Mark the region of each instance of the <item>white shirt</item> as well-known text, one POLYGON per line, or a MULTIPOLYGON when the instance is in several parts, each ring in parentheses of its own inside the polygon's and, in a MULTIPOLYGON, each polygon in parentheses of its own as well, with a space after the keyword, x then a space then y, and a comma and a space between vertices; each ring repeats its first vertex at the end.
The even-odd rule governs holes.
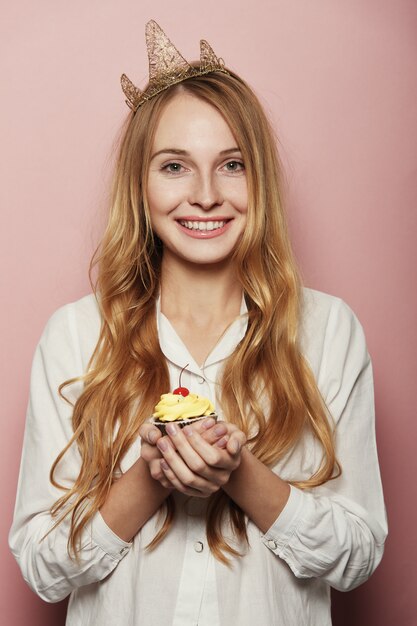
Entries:
MULTIPOLYGON (((171 531, 152 553, 144 550, 158 530, 158 515, 153 516, 129 544, 115 535, 97 512, 85 532, 79 565, 67 555, 68 524, 66 520, 40 542, 51 525, 50 506, 63 494, 49 483, 50 466, 72 435, 71 406, 60 398, 56 390, 61 382, 84 373, 98 337, 101 319, 93 295, 59 309, 49 321, 36 351, 32 372, 30 396, 14 520, 9 539, 12 550, 30 587, 46 601, 56 602, 71 594, 66 626, 231 626, 276 626, 326 626, 330 624, 330 586, 340 590, 352 589, 367 579, 381 560, 387 527, 375 442, 372 371, 361 327, 351 310, 339 299, 311 290, 304 290, 301 348, 313 371, 321 393, 336 424, 336 451, 343 470, 341 477, 306 492, 292 487, 289 500, 278 518, 265 535, 251 522, 247 523, 250 547, 243 557, 233 559, 231 569, 214 560, 207 547, 203 510, 205 503, 193 498, 187 506, 183 496, 177 496, 177 516, 171 531)), ((192 391, 216 400, 216 381, 223 363, 245 333, 246 321, 244 313, 227 331, 200 370, 166 318, 157 311, 160 344, 168 365, 172 388, 177 386, 180 369, 189 362, 181 383, 192 391)), ((319 465, 321 448, 311 436, 306 434, 293 450, 273 468, 285 481, 309 478, 319 465)), ((60 466, 59 480, 70 485, 79 474, 79 454, 73 446, 60 466)), ((126 471, 140 456, 140 440, 124 457, 121 471, 126 471)), ((65 391, 74 402, 83 387, 78 382, 65 391)))

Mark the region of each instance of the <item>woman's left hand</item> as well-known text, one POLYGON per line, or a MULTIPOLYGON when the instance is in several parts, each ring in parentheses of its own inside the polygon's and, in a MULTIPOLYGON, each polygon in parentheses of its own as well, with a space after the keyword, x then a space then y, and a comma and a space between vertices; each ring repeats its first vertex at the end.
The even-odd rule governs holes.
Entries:
POLYGON ((186 426, 183 430, 173 423, 167 427, 168 435, 157 440, 157 446, 162 456, 161 467, 165 478, 164 482, 176 490, 187 495, 201 497, 209 497, 227 483, 231 474, 240 464, 242 448, 246 442, 246 435, 234 425, 223 422, 219 422, 212 427, 215 432, 216 427, 225 429, 225 435, 214 444, 210 444, 206 439, 210 437, 210 429, 201 434, 192 426, 186 426))

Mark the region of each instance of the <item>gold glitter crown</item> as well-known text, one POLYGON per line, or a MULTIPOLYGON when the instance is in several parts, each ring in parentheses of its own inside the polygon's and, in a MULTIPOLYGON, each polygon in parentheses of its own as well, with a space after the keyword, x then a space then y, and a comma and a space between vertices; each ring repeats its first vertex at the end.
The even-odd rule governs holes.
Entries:
POLYGON ((208 42, 204 40, 200 40, 200 64, 194 67, 187 62, 168 38, 160 27, 155 21, 151 20, 146 24, 145 31, 149 63, 149 83, 147 89, 141 92, 124 73, 121 77, 122 89, 127 99, 126 103, 133 111, 137 110, 143 103, 169 87, 190 78, 218 71, 229 73, 225 68, 223 60, 217 57, 208 42))

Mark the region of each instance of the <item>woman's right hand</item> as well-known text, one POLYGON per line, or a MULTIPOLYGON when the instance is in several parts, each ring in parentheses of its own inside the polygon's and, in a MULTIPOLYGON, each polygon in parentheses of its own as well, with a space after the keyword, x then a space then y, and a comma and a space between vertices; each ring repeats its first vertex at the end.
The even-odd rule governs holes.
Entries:
POLYGON ((182 430, 174 422, 167 426, 168 436, 158 440, 157 445, 164 457, 160 464, 171 489, 174 489, 186 495, 207 498, 222 488, 228 483, 232 473, 239 467, 241 459, 241 451, 246 442, 246 436, 236 425, 221 422, 210 428, 217 435, 223 434, 225 428, 227 433, 217 443, 211 444, 192 425, 188 425, 182 430))
MULTIPOLYGON (((168 489, 172 489, 172 485, 166 477, 161 465, 163 457, 156 444, 163 436, 159 429, 151 423, 147 422, 140 427, 139 434, 141 438, 141 457, 145 460, 148 465, 150 473, 153 479, 158 481, 163 486, 168 489)), ((197 422, 193 427, 207 442, 220 448, 226 448, 229 442, 228 429, 225 423, 221 422, 217 424, 213 418, 208 417, 207 419, 197 422)))

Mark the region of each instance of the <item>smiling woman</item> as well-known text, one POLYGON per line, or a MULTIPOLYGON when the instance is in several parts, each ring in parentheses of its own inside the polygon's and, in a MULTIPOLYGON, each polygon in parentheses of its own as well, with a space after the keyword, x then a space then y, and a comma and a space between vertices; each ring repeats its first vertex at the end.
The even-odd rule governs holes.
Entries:
POLYGON ((201 62, 189 65, 153 21, 146 26, 151 80, 142 93, 124 75, 121 82, 131 109, 117 160, 107 228, 94 262, 99 267, 95 294, 62 308, 50 319, 35 355, 20 482, 10 544, 26 580, 41 597, 53 603, 71 594, 67 622, 70 626, 90 624, 136 626, 158 624, 213 626, 248 625, 325 626, 331 623, 329 589, 350 590, 369 578, 382 557, 387 527, 375 445, 372 370, 360 323, 347 306, 337 298, 301 287, 288 236, 280 195, 280 172, 274 137, 257 97, 241 78, 224 67, 205 40, 201 42, 201 62), (177 385, 182 373, 187 390, 215 404, 220 420, 202 419, 182 429, 171 422, 163 435, 149 419, 161 395, 177 385))

